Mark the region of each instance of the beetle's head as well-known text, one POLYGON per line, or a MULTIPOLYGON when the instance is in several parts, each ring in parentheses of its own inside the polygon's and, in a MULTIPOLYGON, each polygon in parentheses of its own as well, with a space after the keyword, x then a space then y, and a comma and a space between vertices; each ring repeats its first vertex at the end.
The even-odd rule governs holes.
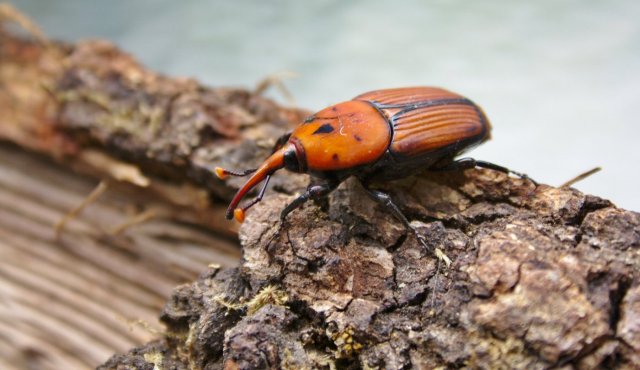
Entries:
POLYGON ((265 188, 272 174, 278 170, 284 168, 294 172, 306 172, 306 167, 305 163, 304 152, 292 140, 283 145, 264 161, 260 167, 242 172, 229 171, 216 166, 215 173, 221 180, 230 175, 235 176, 246 176, 251 174, 251 176, 243 186, 238 191, 230 203, 226 213, 226 218, 230 220, 235 217, 238 222, 243 222, 245 211, 258 202, 261 199, 264 189, 257 198, 242 207, 237 207, 241 201, 248 192, 264 180, 266 182, 264 186, 265 188))

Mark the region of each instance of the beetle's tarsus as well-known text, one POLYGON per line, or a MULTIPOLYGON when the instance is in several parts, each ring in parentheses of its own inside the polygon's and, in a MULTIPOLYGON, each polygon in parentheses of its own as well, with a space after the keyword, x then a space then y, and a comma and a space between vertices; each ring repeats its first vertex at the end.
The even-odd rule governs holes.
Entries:
POLYGON ((512 174, 524 180, 526 180, 530 182, 536 186, 537 188, 538 184, 538 183, 526 174, 522 173, 507 169, 508 173, 507 171, 508 174, 512 174))
POLYGON ((268 250, 273 241, 279 236, 283 228, 284 224, 284 222, 280 221, 278 221, 274 231, 271 234, 267 240, 264 244, 264 248, 268 250))
POLYGON ((538 183, 527 175, 523 173, 511 170, 511 169, 489 162, 478 160, 471 158, 464 158, 453 163, 455 163, 464 160, 469 160, 475 162, 474 168, 475 167, 490 169, 507 174, 507 175, 511 174, 516 176, 524 180, 527 180, 534 184, 537 188, 538 183))

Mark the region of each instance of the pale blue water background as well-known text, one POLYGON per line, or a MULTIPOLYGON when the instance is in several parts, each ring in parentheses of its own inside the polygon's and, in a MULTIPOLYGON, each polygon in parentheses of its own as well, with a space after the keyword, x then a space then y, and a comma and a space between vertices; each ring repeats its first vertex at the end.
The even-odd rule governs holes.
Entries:
POLYGON ((596 1, 592 0, 492 1, 337 1, 292 1, 63 0, 22 0, 11 2, 36 20, 50 36, 71 41, 94 37, 110 39, 150 67, 171 75, 192 77, 211 85, 235 85, 251 87, 269 73, 287 70, 298 72, 299 78, 286 82, 301 107, 319 109, 371 89, 411 85, 438 85, 466 95, 484 107, 494 126, 493 140, 471 152, 477 158, 492 161, 526 173, 542 182, 558 185, 581 172, 600 164, 605 170, 576 185, 580 190, 606 197, 625 208, 640 210, 638 187, 640 183, 640 0, 596 1))

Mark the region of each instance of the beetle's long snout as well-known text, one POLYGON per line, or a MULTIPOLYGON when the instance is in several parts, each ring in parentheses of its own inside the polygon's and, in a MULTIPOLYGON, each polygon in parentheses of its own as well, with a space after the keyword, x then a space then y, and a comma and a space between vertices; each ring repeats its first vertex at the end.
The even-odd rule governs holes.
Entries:
POLYGON ((257 202, 259 198, 255 201, 242 208, 238 208, 238 205, 245 195, 254 187, 264 180, 269 178, 274 172, 284 167, 284 154, 286 150, 290 150, 289 145, 285 145, 268 157, 258 169, 241 172, 235 172, 226 170, 219 168, 215 170, 218 177, 223 178, 227 175, 234 175, 241 176, 254 173, 238 191, 230 203, 226 213, 226 218, 230 220, 235 216, 237 221, 242 222, 244 218, 244 211, 257 202))

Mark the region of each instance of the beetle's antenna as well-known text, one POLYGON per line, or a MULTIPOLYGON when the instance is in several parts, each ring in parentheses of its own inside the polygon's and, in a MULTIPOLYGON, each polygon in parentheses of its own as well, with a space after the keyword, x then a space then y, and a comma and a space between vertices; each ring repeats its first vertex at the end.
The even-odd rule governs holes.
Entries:
POLYGON ((266 190, 271 177, 271 175, 267 175, 264 184, 261 189, 259 195, 250 202, 241 207, 234 210, 234 216, 239 222, 243 222, 245 217, 245 212, 250 208, 262 200, 266 190))
MULTIPOLYGON (((237 221, 242 222, 244 215, 244 208, 236 208, 242 199, 251 189, 264 180, 269 178, 274 172, 284 167, 284 152, 291 149, 290 144, 287 144, 275 152, 261 165, 238 191, 232 200, 226 212, 226 218, 229 219, 235 217, 237 221)), ((250 208, 255 203, 249 205, 250 208)), ((264 188, 261 192, 261 195, 264 191, 264 188)))
POLYGON ((256 171, 258 169, 250 169, 243 171, 234 171, 225 169, 220 167, 216 167, 214 171, 216 175, 219 179, 223 180, 229 176, 229 175, 233 176, 242 177, 246 176, 256 171))

